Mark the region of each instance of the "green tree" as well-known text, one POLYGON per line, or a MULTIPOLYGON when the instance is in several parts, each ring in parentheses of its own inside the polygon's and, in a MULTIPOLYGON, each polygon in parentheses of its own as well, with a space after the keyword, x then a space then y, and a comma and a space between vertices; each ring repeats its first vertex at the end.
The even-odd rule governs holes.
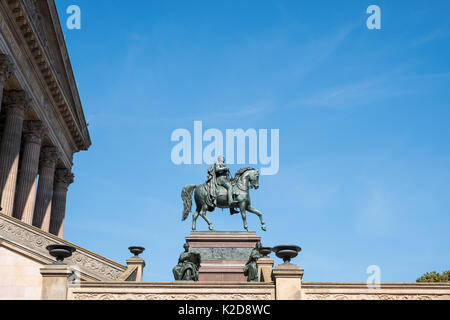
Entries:
POLYGON ((446 271, 445 271, 441 274, 435 271, 427 273, 426 273, 416 280, 416 282, 423 283, 450 283, 450 270, 446 271))

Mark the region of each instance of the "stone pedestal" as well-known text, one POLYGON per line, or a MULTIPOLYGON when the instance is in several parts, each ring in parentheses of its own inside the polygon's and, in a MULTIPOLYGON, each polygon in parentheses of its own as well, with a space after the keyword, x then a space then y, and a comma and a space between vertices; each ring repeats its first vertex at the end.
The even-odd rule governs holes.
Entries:
POLYGON ((211 231, 205 232, 191 232, 190 236, 186 237, 186 240, 189 245, 189 249, 200 253, 202 261, 199 273, 199 281, 239 282, 247 282, 247 278, 244 275, 243 269, 245 264, 248 260, 251 251, 255 246, 257 242, 261 241, 261 238, 257 236, 255 232, 239 232, 211 231))
POLYGON ((276 300, 301 300, 301 282, 303 277, 304 271, 303 269, 296 265, 288 263, 286 263, 277 266, 273 271, 273 276, 275 283, 276 296, 276 300))
POLYGON ((123 274, 119 276, 118 280, 123 281, 128 281, 141 282, 143 279, 143 270, 145 266, 145 262, 142 258, 138 257, 132 257, 126 260, 127 265, 127 269, 123 274))
POLYGON ((69 270, 67 265, 63 264, 56 264, 54 265, 48 265, 40 269, 40 272, 43 278, 42 285, 42 291, 41 300, 67 300, 67 283, 68 279, 72 274, 73 272, 69 270))
POLYGON ((258 276, 259 282, 264 282, 268 283, 272 282, 272 271, 274 263, 274 262, 271 258, 267 257, 263 257, 257 260, 258 273, 258 276))

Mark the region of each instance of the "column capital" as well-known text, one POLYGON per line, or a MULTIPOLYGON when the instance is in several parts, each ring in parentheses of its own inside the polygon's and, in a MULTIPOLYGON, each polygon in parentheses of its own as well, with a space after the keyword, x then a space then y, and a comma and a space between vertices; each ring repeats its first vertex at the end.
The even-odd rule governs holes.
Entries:
POLYGON ((59 157, 59 152, 58 152, 56 147, 51 146, 47 146, 42 148, 41 152, 41 156, 39 164, 40 164, 40 169, 45 168, 49 168, 54 169, 56 165, 56 163, 59 157))
POLYGON ((0 54, 0 83, 2 82, 6 82, 13 74, 15 69, 14 65, 9 56, 4 54, 0 54))
POLYGON ((43 125, 41 121, 37 120, 32 120, 28 121, 24 122, 23 134, 24 140, 26 143, 30 143, 41 144, 42 138, 46 130, 45 126, 43 125))
POLYGON ((60 169, 56 169, 55 174, 55 187, 61 188, 67 190, 69 185, 73 183, 74 181, 74 175, 71 171, 70 169, 62 168, 60 169))
POLYGON ((4 106, 8 114, 22 119, 24 118, 25 111, 29 106, 31 100, 26 92, 22 90, 11 90, 5 92, 4 97, 4 106))

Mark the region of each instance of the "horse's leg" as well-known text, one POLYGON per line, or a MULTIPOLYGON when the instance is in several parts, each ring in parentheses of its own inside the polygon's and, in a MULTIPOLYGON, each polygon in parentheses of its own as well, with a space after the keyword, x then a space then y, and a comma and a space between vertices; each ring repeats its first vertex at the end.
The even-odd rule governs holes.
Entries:
POLYGON ((257 215, 259 218, 262 226, 262 230, 265 231, 266 231, 266 229, 265 222, 264 222, 262 214, 256 209, 254 208, 250 205, 248 205, 247 208, 248 211, 253 213, 257 215))
POLYGON ((214 230, 211 223, 209 219, 207 218, 206 213, 208 207, 205 203, 202 207, 202 209, 200 211, 200 215, 208 224, 210 232, 214 230))
POLYGON ((196 221, 198 217, 199 213, 199 210, 198 207, 193 215, 192 226, 192 231, 195 231, 196 229, 196 221))
POLYGON ((246 219, 246 212, 245 205, 242 203, 240 203, 240 209, 243 222, 244 226, 244 228, 247 232, 248 231, 248 227, 246 219))

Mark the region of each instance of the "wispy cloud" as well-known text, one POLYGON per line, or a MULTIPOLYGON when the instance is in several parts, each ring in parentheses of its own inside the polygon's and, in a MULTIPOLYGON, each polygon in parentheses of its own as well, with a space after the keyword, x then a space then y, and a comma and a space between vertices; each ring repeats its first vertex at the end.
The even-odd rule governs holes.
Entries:
POLYGON ((109 110, 104 112, 89 115, 89 121, 94 128, 97 127, 103 128, 130 127, 134 128, 139 127, 145 127, 159 125, 164 125, 189 121, 198 120, 206 121, 229 120, 235 118, 241 118, 247 116, 254 116, 265 115, 273 110, 273 104, 265 102, 251 104, 237 107, 221 106, 211 106, 208 112, 198 112, 187 115, 184 112, 183 115, 166 116, 154 117, 143 114, 131 113, 124 113, 120 110, 116 111, 109 110))
POLYGON ((363 235, 377 236, 390 234, 395 228, 396 206, 387 194, 380 189, 372 189, 365 199, 363 201, 356 213, 356 223, 355 225, 358 232, 363 235))
POLYGON ((440 73, 430 73, 424 74, 410 75, 404 77, 407 79, 437 79, 450 78, 450 72, 442 72, 440 73))
POLYGON ((304 77, 315 69, 327 60, 344 42, 348 38, 352 31, 359 25, 355 23, 345 27, 341 29, 334 35, 332 37, 328 36, 319 38, 307 44, 305 48, 304 53, 299 59, 301 60, 300 64, 295 68, 295 77, 304 77))
POLYGON ((226 110, 208 114, 206 118, 203 114, 201 117, 206 120, 221 118, 231 118, 257 115, 269 112, 272 108, 270 104, 265 102, 260 102, 248 105, 237 108, 221 107, 223 108, 213 108, 216 110, 226 110))
POLYGON ((420 46, 437 40, 442 39, 448 36, 448 32, 441 29, 437 29, 419 38, 412 42, 412 47, 420 46))
POLYGON ((380 76, 364 79, 351 83, 330 87, 316 93, 314 93, 296 100, 288 104, 287 108, 312 107, 326 107, 343 108, 366 104, 378 100, 396 96, 400 96, 412 93, 414 91, 407 89, 403 89, 391 81, 390 75, 386 74, 380 76))

